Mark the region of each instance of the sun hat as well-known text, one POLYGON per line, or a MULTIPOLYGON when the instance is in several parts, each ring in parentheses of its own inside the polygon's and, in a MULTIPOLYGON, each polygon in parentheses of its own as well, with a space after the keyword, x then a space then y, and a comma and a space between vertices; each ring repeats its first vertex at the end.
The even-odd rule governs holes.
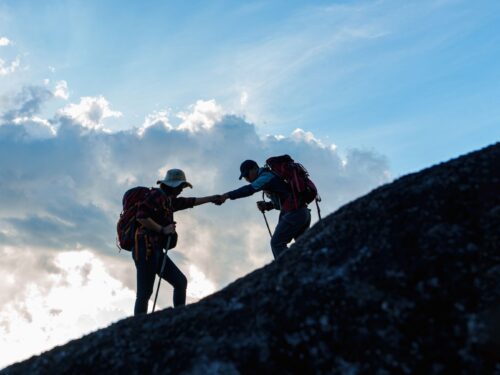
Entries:
POLYGON ((162 183, 170 187, 175 188, 184 183, 184 187, 188 186, 191 188, 193 187, 191 183, 187 182, 185 174, 182 170, 178 169, 171 169, 169 170, 168 170, 164 179, 163 180, 159 180, 158 179, 157 184, 161 184, 162 183))

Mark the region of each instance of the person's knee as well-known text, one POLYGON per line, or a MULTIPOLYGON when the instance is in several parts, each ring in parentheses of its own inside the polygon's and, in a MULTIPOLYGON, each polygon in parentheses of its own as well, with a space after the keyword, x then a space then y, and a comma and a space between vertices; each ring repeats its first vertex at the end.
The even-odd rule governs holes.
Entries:
POLYGON ((275 233, 275 235, 273 235, 270 241, 270 245, 272 249, 279 249, 286 248, 288 243, 289 242, 285 240, 279 236, 275 233))
POLYGON ((153 290, 152 288, 142 288, 137 290, 137 294, 136 296, 137 300, 144 301, 144 300, 148 301, 150 298, 152 294, 153 290))

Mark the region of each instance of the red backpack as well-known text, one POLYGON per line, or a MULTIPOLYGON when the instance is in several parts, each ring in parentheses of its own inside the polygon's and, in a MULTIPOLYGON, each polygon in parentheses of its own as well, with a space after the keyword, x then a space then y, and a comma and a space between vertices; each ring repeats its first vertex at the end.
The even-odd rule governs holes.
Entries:
POLYGON ((119 249, 123 249, 129 251, 131 251, 134 245, 134 239, 137 226, 136 217, 139 204, 148 196, 152 189, 150 188, 140 186, 138 187, 132 188, 125 192, 122 200, 123 210, 119 218, 117 225, 117 245, 119 249))
POLYGON ((290 209, 296 209, 306 204, 316 201, 319 216, 321 220, 319 205, 318 203, 321 199, 318 194, 318 190, 313 182, 310 178, 308 172, 302 164, 296 162, 288 155, 283 155, 281 156, 271 157, 266 160, 266 165, 270 170, 289 184, 293 197, 284 204, 290 209))

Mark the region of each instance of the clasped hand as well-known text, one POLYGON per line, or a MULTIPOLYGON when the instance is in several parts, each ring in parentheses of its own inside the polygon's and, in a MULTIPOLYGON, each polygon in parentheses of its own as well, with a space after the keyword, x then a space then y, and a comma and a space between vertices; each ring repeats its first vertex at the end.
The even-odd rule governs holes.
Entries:
POLYGON ((221 195, 215 195, 212 201, 212 203, 216 204, 217 205, 221 205, 227 200, 228 196, 225 194, 221 195))

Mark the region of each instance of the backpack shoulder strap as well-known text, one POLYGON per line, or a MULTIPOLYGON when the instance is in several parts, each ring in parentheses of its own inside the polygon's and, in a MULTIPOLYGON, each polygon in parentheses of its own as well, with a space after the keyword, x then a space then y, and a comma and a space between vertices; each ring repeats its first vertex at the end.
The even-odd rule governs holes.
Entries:
POLYGON ((172 197, 168 196, 161 188, 154 188, 153 186, 152 190, 159 190, 162 195, 166 198, 167 204, 168 206, 164 207, 170 209, 173 211, 173 206, 172 197))

